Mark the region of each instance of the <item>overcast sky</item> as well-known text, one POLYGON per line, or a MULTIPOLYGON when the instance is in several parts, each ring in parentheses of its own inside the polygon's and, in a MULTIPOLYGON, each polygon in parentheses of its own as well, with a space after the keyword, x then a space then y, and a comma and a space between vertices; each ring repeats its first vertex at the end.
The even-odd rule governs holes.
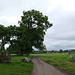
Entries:
POLYGON ((49 29, 48 30, 46 33, 44 41, 44 43, 46 46, 47 50, 52 50, 67 49, 74 49, 75 47, 75 0, 0 0, 0 24, 7 26, 12 25, 18 25, 18 21, 20 20, 20 16, 21 16, 24 9, 26 11, 34 9, 39 11, 43 13, 43 14, 48 16, 50 23, 53 23, 53 26, 49 29))

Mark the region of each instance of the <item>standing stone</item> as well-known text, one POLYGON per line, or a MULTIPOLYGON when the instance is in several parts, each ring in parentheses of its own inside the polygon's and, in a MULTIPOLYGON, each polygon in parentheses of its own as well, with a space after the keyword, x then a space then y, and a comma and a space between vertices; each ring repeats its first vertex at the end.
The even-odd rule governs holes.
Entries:
POLYGON ((70 52, 66 53, 69 55, 70 55, 70 52))
POLYGON ((4 62, 9 63, 11 62, 11 56, 9 51, 7 50, 3 50, 2 52, 1 50, 0 57, 0 62, 4 62))
POLYGON ((74 60, 73 56, 69 56, 69 61, 72 61, 70 62, 74 61, 74 60))

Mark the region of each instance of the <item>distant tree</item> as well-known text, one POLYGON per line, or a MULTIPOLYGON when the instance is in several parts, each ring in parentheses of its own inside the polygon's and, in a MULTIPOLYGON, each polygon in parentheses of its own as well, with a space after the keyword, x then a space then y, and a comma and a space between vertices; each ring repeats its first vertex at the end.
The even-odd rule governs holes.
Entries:
POLYGON ((55 51, 53 50, 50 52, 53 53, 55 51))
POLYGON ((68 50, 64 50, 64 52, 68 52, 68 50))
POLYGON ((75 52, 75 49, 73 49, 69 52, 75 52))
POLYGON ((64 51, 61 49, 58 51, 61 53, 64 51))

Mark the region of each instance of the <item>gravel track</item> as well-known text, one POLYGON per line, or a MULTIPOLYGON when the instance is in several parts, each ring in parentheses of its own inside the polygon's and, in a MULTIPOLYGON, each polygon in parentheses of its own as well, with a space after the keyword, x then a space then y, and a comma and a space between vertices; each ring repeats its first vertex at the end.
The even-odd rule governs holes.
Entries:
POLYGON ((51 65, 46 63, 39 58, 38 56, 34 56, 32 60, 32 61, 34 65, 33 71, 32 71, 30 75, 71 75, 73 74, 69 74, 62 72, 51 65))

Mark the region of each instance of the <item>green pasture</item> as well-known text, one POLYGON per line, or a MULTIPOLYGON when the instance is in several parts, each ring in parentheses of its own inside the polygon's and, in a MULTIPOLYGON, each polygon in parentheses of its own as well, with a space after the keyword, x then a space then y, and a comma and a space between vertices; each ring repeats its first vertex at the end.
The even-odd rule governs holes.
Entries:
POLYGON ((32 56, 24 56, 26 55, 22 56, 12 55, 12 59, 11 63, 0 63, 0 75, 30 75, 28 74, 32 71, 33 65, 32 63, 25 63, 21 62, 21 60, 23 57, 27 57, 31 59, 32 59, 32 56))
POLYGON ((59 68, 64 69, 72 73, 75 73, 75 54, 70 54, 74 57, 74 61, 72 62, 69 61, 69 55, 66 54, 68 53, 55 53, 51 54, 37 54, 42 60, 54 66, 61 67, 59 68))
POLYGON ((62 69, 64 69, 72 73, 75 73, 75 54, 70 54, 74 57, 74 61, 72 62, 69 61, 69 55, 66 54, 68 53, 55 53, 51 54, 31 54, 28 56, 25 55, 23 56, 12 55, 12 59, 11 63, 0 63, 0 75, 30 75, 28 74, 32 71, 33 67, 33 64, 31 63, 25 63, 21 62, 21 60, 23 57, 27 57, 31 59, 32 59, 34 55, 35 55, 39 56, 42 60, 54 66, 59 67, 62 69))

